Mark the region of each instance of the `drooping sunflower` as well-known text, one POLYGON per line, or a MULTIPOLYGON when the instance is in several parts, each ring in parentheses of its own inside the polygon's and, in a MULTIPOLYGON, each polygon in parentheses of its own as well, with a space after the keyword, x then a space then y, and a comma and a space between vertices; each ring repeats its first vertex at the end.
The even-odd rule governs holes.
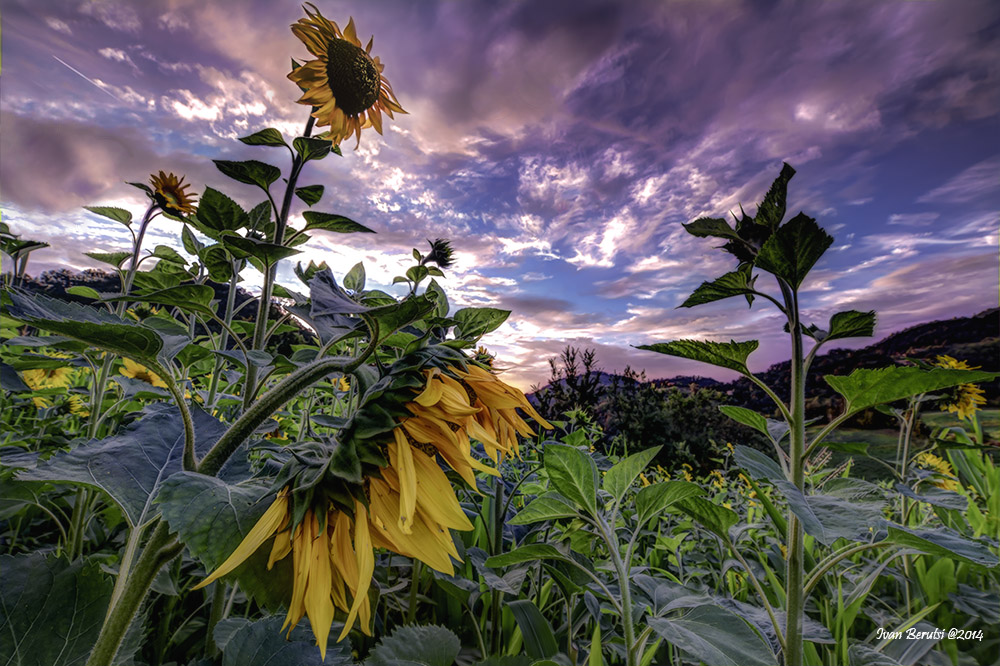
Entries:
POLYGON ((916 457, 915 462, 918 467, 934 472, 938 476, 933 485, 939 488, 953 491, 958 490, 960 486, 955 477, 954 471, 948 461, 927 451, 923 451, 916 457))
MULTIPOLYGON (((960 419, 972 420, 975 414, 986 402, 984 391, 974 384, 963 384, 958 386, 952 391, 950 401, 941 405, 941 411, 956 412, 960 419)), ((951 369, 974 370, 980 366, 971 366, 965 361, 961 361, 946 355, 938 355, 933 365, 942 368, 951 369)))
POLYGON ((127 358, 123 358, 123 367, 119 372, 124 376, 139 380, 160 388, 167 388, 167 385, 159 375, 142 365, 127 358))
POLYGON ((152 187, 152 197, 157 206, 168 214, 180 217, 194 213, 197 209, 194 205, 194 196, 185 191, 190 185, 184 183, 184 176, 179 178, 173 173, 166 173, 161 170, 155 175, 151 175, 150 180, 152 187))
POLYGON ((326 19, 310 2, 304 6, 307 16, 291 26, 292 31, 316 59, 309 61, 293 70, 287 77, 306 91, 297 102, 315 107, 312 114, 320 127, 329 126, 329 138, 335 145, 355 134, 359 146, 361 130, 372 126, 378 133, 382 133, 382 112, 392 118, 394 113, 406 113, 397 100, 388 81, 382 74, 384 67, 379 58, 370 55, 373 39, 363 49, 352 17, 343 31, 335 22, 326 19))

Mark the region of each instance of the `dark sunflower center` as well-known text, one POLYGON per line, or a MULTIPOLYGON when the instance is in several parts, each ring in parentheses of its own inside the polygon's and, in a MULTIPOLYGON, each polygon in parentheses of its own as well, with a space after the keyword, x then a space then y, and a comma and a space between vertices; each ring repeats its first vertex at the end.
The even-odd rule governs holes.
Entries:
POLYGON ((380 88, 380 77, 373 61, 364 50, 344 40, 332 39, 328 46, 327 75, 331 91, 335 98, 337 106, 347 115, 356 115, 370 108, 378 99, 380 88))

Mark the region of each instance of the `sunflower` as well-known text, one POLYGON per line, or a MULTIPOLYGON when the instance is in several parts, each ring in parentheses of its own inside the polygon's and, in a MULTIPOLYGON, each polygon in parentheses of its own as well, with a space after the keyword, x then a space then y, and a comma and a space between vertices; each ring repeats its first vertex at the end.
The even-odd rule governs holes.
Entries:
POLYGON ((179 178, 172 173, 166 173, 160 170, 157 175, 151 175, 150 182, 153 191, 151 195, 156 205, 166 213, 179 217, 193 213, 197 210, 194 205, 194 197, 185 191, 190 185, 184 183, 184 177, 179 178))
POLYGON ((304 8, 308 18, 301 19, 290 28, 315 58, 294 69, 287 77, 306 92, 297 102, 315 107, 312 114, 319 126, 330 126, 329 138, 334 145, 355 134, 359 146, 362 129, 373 127, 382 134, 382 112, 393 118, 393 112, 406 113, 396 99, 389 82, 382 75, 384 67, 379 58, 370 56, 373 39, 362 49, 352 17, 343 31, 333 22, 323 17, 313 4, 307 2, 304 8))
POLYGON ((951 466, 946 460, 927 451, 919 453, 915 460, 918 467, 934 472, 939 478, 933 483, 936 487, 948 490, 958 490, 960 486, 955 477, 954 471, 951 466))
MULTIPOLYGON (((960 419, 972 420, 975 414, 986 402, 983 390, 974 384, 963 384, 956 387, 952 393, 951 402, 941 405, 941 411, 956 412, 960 419)), ((980 366, 971 366, 965 361, 961 361, 946 355, 938 355, 933 365, 941 368, 952 369, 971 370, 978 369, 980 366)))
POLYGON ((124 367, 119 372, 124 376, 139 380, 160 388, 167 388, 167 385, 159 375, 151 371, 144 366, 127 358, 123 358, 124 367))
POLYGON ((41 368, 25 370, 21 373, 25 382, 31 389, 36 390, 48 388, 58 388, 67 387, 71 382, 73 378, 73 369, 69 367, 58 367, 54 368, 41 368))
POLYGON ((71 395, 68 399, 68 407, 71 414, 84 418, 90 416, 90 410, 84 397, 80 395, 71 395))

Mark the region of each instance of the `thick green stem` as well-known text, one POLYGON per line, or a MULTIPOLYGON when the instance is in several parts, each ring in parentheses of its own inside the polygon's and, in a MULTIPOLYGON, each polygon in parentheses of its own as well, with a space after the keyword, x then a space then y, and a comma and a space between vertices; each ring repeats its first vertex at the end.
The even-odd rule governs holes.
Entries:
POLYGON ((268 418, 288 401, 315 382, 335 371, 350 372, 360 366, 367 359, 367 354, 356 359, 340 357, 321 359, 301 368, 287 376, 253 403, 216 443, 198 466, 198 471, 203 474, 214 476, 237 448, 268 418))
POLYGON ((145 526, 140 524, 129 529, 129 534, 120 564, 118 573, 104 622, 106 625, 110 617, 112 610, 116 607, 123 594, 130 577, 130 573, 134 562, 145 526))
POLYGON ((419 585, 422 567, 422 563, 418 560, 413 560, 411 572, 411 580, 405 625, 409 625, 414 624, 416 617, 416 610, 418 599, 419 585))
MULTIPOLYGON (((789 463, 790 481, 800 490, 804 490, 805 416, 804 412, 805 398, 805 387, 803 341, 796 289, 779 279, 786 307, 791 338, 790 437, 789 463)), ((784 662, 786 666, 799 666, 804 663, 802 628, 804 609, 804 533, 803 526, 797 515, 789 509, 787 522, 786 625, 785 635, 786 645, 784 662)))
POLYGON ((134 570, 118 604, 113 607, 99 635, 86 666, 111 666, 125 634, 139 609, 156 575, 162 566, 181 552, 182 546, 171 536, 165 523, 159 522, 134 570))
POLYGON ((214 629, 223 616, 226 603, 226 583, 222 581, 215 581, 214 586, 209 617, 205 634, 205 655, 210 658, 214 657, 219 653, 215 643, 214 634, 214 629))
MULTIPOLYGON (((503 551, 504 507, 504 485, 500 477, 495 477, 494 482, 495 486, 493 499, 493 522, 492 555, 500 555, 503 551)), ((501 619, 503 591, 492 589, 492 610, 491 614, 492 620, 492 654, 499 653, 502 637, 501 633, 502 625, 501 619)))
POLYGON ((598 525, 601 536, 607 546, 617 575, 621 600, 621 611, 626 651, 626 666, 638 666, 637 650, 638 646, 635 635, 635 629, 633 621, 629 571, 631 563, 622 561, 617 540, 614 533, 613 526, 608 526, 603 520, 598 517, 598 525))

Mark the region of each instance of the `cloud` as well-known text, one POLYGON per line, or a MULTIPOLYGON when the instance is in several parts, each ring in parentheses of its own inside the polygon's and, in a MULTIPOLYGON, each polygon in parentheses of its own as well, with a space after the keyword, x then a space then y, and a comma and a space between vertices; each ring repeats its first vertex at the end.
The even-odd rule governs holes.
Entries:
POLYGON ((985 197, 996 194, 1000 169, 1000 155, 977 163, 961 172, 940 186, 923 195, 917 199, 918 203, 966 203, 979 200, 985 197))
POLYGON ((924 227, 932 224, 940 217, 940 213, 934 212, 926 212, 923 213, 893 214, 889 216, 888 224, 893 225, 913 227, 924 227))
POLYGON ((116 0, 88 0, 79 7, 79 11, 84 14, 95 18, 113 30, 132 33, 138 33, 143 26, 138 11, 130 5, 116 0))

